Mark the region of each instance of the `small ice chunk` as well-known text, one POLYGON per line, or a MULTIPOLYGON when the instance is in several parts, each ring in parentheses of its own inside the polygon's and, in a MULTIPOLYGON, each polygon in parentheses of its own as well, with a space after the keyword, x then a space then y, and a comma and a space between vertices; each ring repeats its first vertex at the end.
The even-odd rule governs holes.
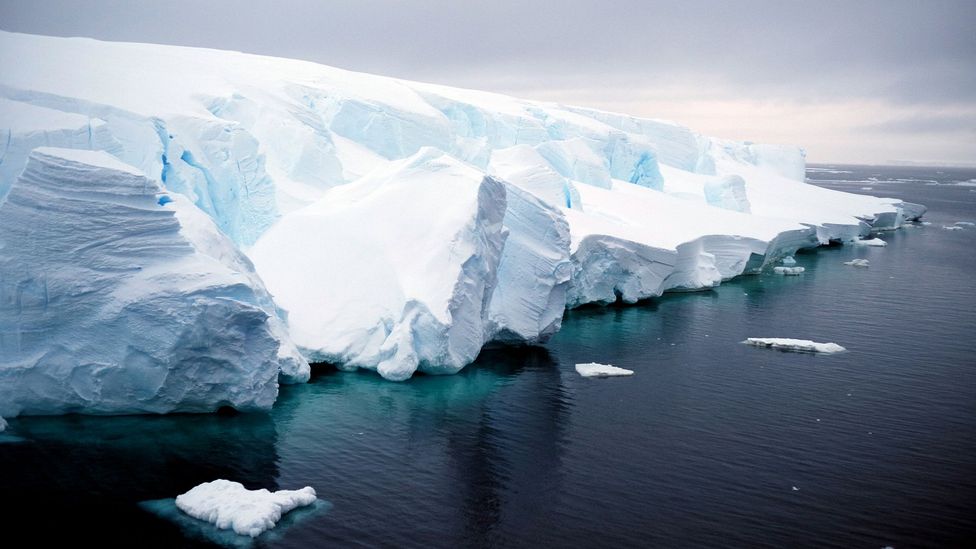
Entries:
POLYGON ((792 491, 799 491, 799 488, 796 486, 792 486, 792 491))
POLYGON ((782 265, 789 267, 795 266, 796 264, 795 258, 792 256, 785 256, 781 261, 782 265))
POLYGON ((947 226, 945 224, 942 228, 946 230, 953 231, 963 230, 963 227, 958 225, 951 225, 947 226))
POLYGON ((958 221, 954 223, 954 225, 963 226, 976 226, 976 223, 968 221, 958 221))
POLYGON ((582 377, 602 377, 625 376, 634 375, 634 371, 609 365, 592 362, 590 363, 584 363, 576 364, 575 369, 582 377))
POLYGON ((835 343, 820 343, 808 340, 795 339, 789 338, 747 338, 743 343, 759 347, 773 348, 785 350, 807 352, 828 353, 838 353, 846 350, 845 348, 835 343))
POLYGON ((850 261, 844 262, 845 265, 856 267, 869 267, 869 260, 865 259, 854 259, 850 261))
POLYGON ((861 187, 861 191, 862 190, 868 191, 873 189, 873 187, 867 186, 863 187, 861 187))
POLYGON ((805 271, 805 267, 790 267, 778 266, 773 268, 776 274, 780 274, 788 276, 794 276, 802 274, 805 271))
POLYGON ((887 242, 879 238, 871 238, 873 239, 858 240, 854 241, 854 244, 859 245, 866 246, 883 247, 887 245, 887 242))
POLYGON ((280 490, 272 493, 265 489, 249 490, 239 483, 221 479, 201 484, 176 498, 176 506, 185 513, 195 518, 212 523, 219 529, 232 529, 236 534, 256 537, 265 531, 274 527, 284 514, 298 507, 310 505, 316 501, 316 493, 313 488, 307 487, 297 490, 280 490))

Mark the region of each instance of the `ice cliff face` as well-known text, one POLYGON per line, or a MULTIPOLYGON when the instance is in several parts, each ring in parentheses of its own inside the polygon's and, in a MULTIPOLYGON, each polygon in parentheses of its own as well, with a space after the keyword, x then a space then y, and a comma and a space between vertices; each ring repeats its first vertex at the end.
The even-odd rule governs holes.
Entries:
POLYGON ((72 412, 107 413, 210 411, 225 405, 241 409, 268 408, 276 400, 280 372, 295 380, 308 379, 308 364, 294 351, 269 298, 249 264, 215 229, 212 222, 181 196, 168 194, 154 181, 105 152, 39 148, 32 152, 26 167, 0 206, 0 415, 67 413, 72 412))
MULTIPOLYGON (((245 278, 254 298, 244 299, 268 315, 271 338, 283 341, 274 361, 291 380, 307 376, 303 357, 376 370, 390 379, 405 379, 415 371, 454 372, 470 362, 487 341, 539 342, 558 330, 563 308, 591 303, 632 302, 669 291, 709 288, 739 274, 756 273, 800 248, 862 238, 874 230, 892 229, 925 213, 922 206, 818 188, 804 183, 804 154, 801 148, 715 140, 674 123, 351 72, 299 61, 212 50, 0 33, 0 204, 5 200, 35 147, 48 146, 102 151, 134 167, 171 198, 181 234, 197 243, 207 241, 210 257, 245 278), (289 312, 287 326, 280 321, 278 307, 289 312), (254 258, 257 276, 239 250, 254 258), (267 282, 274 300, 262 290, 259 276, 267 282), (287 341, 289 335, 300 346, 301 356, 287 341)), ((55 215, 39 201, 34 215, 55 215)), ((94 209, 103 196, 88 199, 94 209)))

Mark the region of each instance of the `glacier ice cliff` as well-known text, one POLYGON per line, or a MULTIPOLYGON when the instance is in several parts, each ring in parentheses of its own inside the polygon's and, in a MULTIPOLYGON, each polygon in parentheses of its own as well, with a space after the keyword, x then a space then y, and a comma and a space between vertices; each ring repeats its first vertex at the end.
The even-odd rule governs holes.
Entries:
POLYGON ((268 409, 277 398, 279 374, 299 382, 308 378, 308 365, 291 343, 269 297, 245 258, 216 230, 211 220, 180 196, 165 193, 157 183, 105 152, 37 147, 0 208, 0 415, 69 413, 74 412, 105 413, 210 411, 226 405, 241 409, 268 409))
MULTIPOLYGON (((155 193, 164 193, 171 202, 153 207, 172 210, 177 233, 210 260, 206 269, 186 262, 166 262, 173 279, 200 280, 219 273, 212 298, 228 290, 236 301, 254 308, 256 332, 270 344, 248 354, 251 365, 267 354, 266 386, 255 386, 251 400, 265 405, 278 368, 282 381, 300 381, 308 375, 306 360, 329 360, 344 368, 370 368, 391 379, 405 379, 417 371, 448 374, 466 366, 487 342, 539 343, 559 329, 563 309, 593 303, 634 302, 667 292, 707 289, 736 276, 774 270, 778 261, 805 247, 862 241, 924 215, 925 207, 896 199, 848 194, 805 183, 805 153, 799 147, 718 140, 671 122, 357 73, 306 62, 215 50, 0 33, 0 204, 13 200, 9 213, 18 210, 36 175, 64 201, 76 183, 35 149, 46 146, 101 152, 140 171, 155 193)), ((71 234, 92 221, 67 217, 38 235, 54 247, 59 238, 94 244, 96 234, 71 234)), ((92 390, 78 381, 78 397, 51 394, 51 403, 64 396, 63 410, 102 412, 92 390)), ((93 372, 102 367, 81 356, 63 362, 49 383, 69 388, 72 371, 93 372)), ((95 326, 78 322, 58 326, 60 342, 90 340, 95 326)), ((174 356, 189 349, 164 333, 170 309, 148 310, 141 314, 162 316, 155 336, 171 345, 174 356)), ((86 205, 99 213, 119 201, 108 194, 87 194, 86 205)), ((189 305, 199 295, 176 284, 167 299, 189 305)), ((77 306, 94 308, 104 296, 76 288, 77 306)), ((16 246, 1 250, 10 261, 26 262, 34 251, 16 246)), ((80 264, 74 255, 39 258, 63 263, 66 277, 80 264)), ((135 402, 152 397, 105 389, 104 397, 135 402)), ((49 204, 36 202, 32 216, 58 217, 49 204)), ((35 345, 36 357, 58 351, 22 334, 35 345)), ((111 182, 125 171, 94 168, 111 182)), ((251 406, 242 391, 231 406, 251 406)), ((148 259, 149 244, 131 253, 148 259)), ((133 357, 133 376, 145 367, 133 357)))

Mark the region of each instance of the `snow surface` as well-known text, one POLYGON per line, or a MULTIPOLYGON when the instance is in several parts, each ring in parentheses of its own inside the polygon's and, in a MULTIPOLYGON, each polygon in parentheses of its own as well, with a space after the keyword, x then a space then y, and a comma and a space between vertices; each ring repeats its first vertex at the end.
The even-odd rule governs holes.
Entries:
POLYGON ((201 484, 176 497, 176 506, 185 513, 193 517, 214 524, 218 529, 231 530, 240 535, 256 537, 265 531, 274 527, 283 515, 294 509, 313 504, 316 500, 316 491, 310 487, 305 487, 299 490, 279 490, 272 493, 265 489, 248 490, 242 484, 222 479, 201 484))
POLYGON ((37 147, 0 208, 0 289, 8 297, 0 301, 0 414, 109 413, 211 411, 227 404, 239 409, 270 408, 277 395, 279 374, 296 382, 308 379, 308 365, 291 343, 269 295, 246 259, 216 229, 211 220, 180 196, 165 194, 157 183, 105 152, 37 147))
POLYGON ((605 377, 628 376, 633 375, 634 371, 609 365, 597 363, 580 363, 575 366, 576 371, 583 377, 605 377))
MULTIPOLYGON (((851 194, 805 184, 802 148, 713 139, 671 122, 352 72, 307 62, 204 49, 0 33, 0 134, 8 136, 0 163, 0 204, 13 198, 14 181, 38 145, 104 151, 147 177, 195 249, 221 268, 196 269, 188 263, 167 262, 174 279, 203 281, 213 269, 234 272, 234 300, 251 304, 268 316, 269 338, 281 342, 273 359, 285 380, 304 380, 309 359, 377 370, 388 379, 404 379, 416 371, 451 373, 471 362, 485 342, 539 342, 559 329, 563 309, 593 303, 634 302, 667 292, 707 289, 738 275, 758 273, 798 250, 832 242, 851 242, 920 218, 926 207, 894 199, 851 194)), ((81 384, 85 396, 62 408, 97 412, 95 389, 81 384)), ((59 351, 14 329, 38 353, 59 351)), ((187 301, 198 294, 173 290, 172 299, 187 301)), ((65 339, 87 339, 64 324, 65 339)), ((71 370, 65 361, 57 383, 63 384, 71 370)), ((37 215, 56 216, 36 202, 37 215)), ((99 166, 120 174, 130 168, 99 166)), ((145 315, 170 313, 165 306, 145 315)))
POLYGON ((808 340, 785 338, 747 338, 743 343, 759 347, 773 348, 792 351, 824 353, 828 354, 841 352, 847 349, 835 343, 820 343, 808 340))

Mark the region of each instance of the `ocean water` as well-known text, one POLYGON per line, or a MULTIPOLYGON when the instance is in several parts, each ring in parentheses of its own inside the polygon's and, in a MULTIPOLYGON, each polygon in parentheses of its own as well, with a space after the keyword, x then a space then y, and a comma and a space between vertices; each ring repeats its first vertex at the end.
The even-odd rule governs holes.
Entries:
POLYGON ((976 170, 813 165, 808 175, 815 184, 852 192, 891 196, 929 205, 928 225, 883 234, 887 248, 831 247, 796 256, 806 272, 800 277, 748 276, 707 292, 672 295, 630 307, 585 308, 567 313, 562 331, 543 347, 490 350, 461 374, 390 383, 368 373, 341 373, 323 366, 308 385, 288 387, 271 414, 111 418, 77 417, 15 419, 0 437, 0 521, 5 531, 30 534, 39 546, 54 542, 150 547, 210 546, 228 541, 157 514, 147 502, 173 497, 199 483, 221 477, 268 489, 313 486, 327 504, 254 541, 236 539, 234 545, 260 547, 696 547, 962 547, 976 537, 976 227, 942 229, 958 221, 976 221, 976 170), (752 348, 739 343, 747 337, 790 337, 837 342, 850 350, 840 355, 818 356, 752 348), (575 362, 601 361, 636 371, 630 378, 583 379, 573 371, 575 362), (853 257, 870 259, 868 270, 842 265, 853 257))

